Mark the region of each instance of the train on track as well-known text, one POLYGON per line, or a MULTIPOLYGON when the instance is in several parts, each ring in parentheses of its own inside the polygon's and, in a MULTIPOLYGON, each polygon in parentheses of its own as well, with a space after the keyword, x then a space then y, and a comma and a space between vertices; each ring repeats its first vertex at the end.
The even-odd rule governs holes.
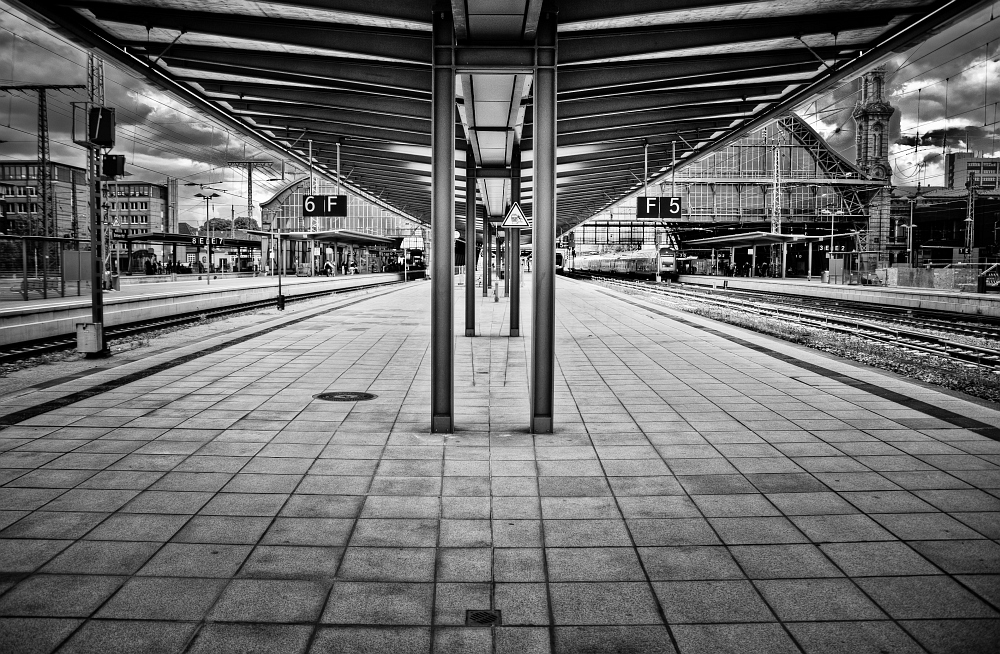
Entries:
MULTIPOLYGON (((632 251, 597 254, 586 254, 570 258, 568 269, 574 272, 580 272, 619 276, 628 278, 653 280, 657 278, 661 281, 676 281, 679 273, 678 262, 680 258, 675 250, 668 248, 659 248, 659 268, 657 276, 657 254, 655 249, 648 249, 632 251)), ((557 250, 557 272, 559 258, 557 250)))

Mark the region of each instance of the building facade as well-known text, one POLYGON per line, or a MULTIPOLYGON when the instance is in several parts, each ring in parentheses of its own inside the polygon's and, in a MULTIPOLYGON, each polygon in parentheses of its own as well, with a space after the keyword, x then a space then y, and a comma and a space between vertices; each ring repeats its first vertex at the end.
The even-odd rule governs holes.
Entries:
POLYGON ((171 201, 168 186, 139 181, 133 182, 120 182, 116 181, 105 184, 103 209, 106 223, 117 229, 126 231, 129 236, 152 233, 175 233, 177 229, 177 221, 171 222, 171 218, 175 216, 175 211, 171 211, 171 201))
POLYGON ((53 205, 49 224, 43 218, 38 175, 38 162, 34 160, 8 161, 0 164, 0 232, 10 235, 46 235, 67 238, 87 238, 89 234, 89 195, 85 169, 50 161, 50 177, 52 185, 53 205))
POLYGON ((974 187, 981 190, 995 190, 1000 189, 1000 159, 996 158, 977 157, 974 153, 965 153, 948 153, 945 158, 945 174, 946 186, 950 189, 967 189, 966 185, 970 175, 974 178, 974 187))

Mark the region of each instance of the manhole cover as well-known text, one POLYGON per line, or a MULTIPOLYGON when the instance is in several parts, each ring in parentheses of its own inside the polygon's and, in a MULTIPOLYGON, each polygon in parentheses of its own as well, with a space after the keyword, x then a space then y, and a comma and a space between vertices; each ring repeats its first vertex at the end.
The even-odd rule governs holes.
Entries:
POLYGON ((489 627, 502 625, 500 610, 466 610, 466 626, 485 626, 489 627))
POLYGON ((318 394, 313 396, 315 399, 338 402, 351 402, 371 400, 377 398, 377 395, 365 392, 345 391, 340 391, 336 392, 330 392, 318 394))

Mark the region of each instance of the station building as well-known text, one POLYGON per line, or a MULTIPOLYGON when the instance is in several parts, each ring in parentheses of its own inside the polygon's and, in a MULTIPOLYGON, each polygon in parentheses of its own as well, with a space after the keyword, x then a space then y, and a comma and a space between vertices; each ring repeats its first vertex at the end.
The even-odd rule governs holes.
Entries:
POLYGON ((68 238, 85 238, 89 233, 89 197, 85 169, 57 162, 49 163, 54 202, 53 223, 45 225, 43 220, 38 175, 38 162, 34 160, 5 161, 0 168, 0 233, 11 235, 44 235, 68 238))
MULTIPOLYGON (((284 262, 284 269, 301 275, 322 274, 328 261, 332 264, 336 273, 341 274, 356 269, 358 273, 380 272, 404 268, 403 256, 407 265, 421 267, 428 236, 426 227, 383 203, 374 202, 341 186, 339 193, 347 196, 347 217, 304 217, 303 196, 310 193, 310 180, 306 178, 288 183, 261 205, 263 230, 282 235, 281 258, 284 262)), ((312 194, 338 195, 338 186, 323 179, 316 179, 312 185, 312 194)), ((277 259, 277 253, 273 248, 270 259, 277 259)))
MULTIPOLYGON (((686 250, 685 242, 707 237, 772 231, 772 221, 778 221, 780 233, 814 236, 834 236, 834 253, 856 252, 867 249, 859 243, 858 234, 870 228, 872 202, 885 185, 833 150, 813 128, 797 115, 787 115, 739 139, 723 149, 678 165, 673 176, 668 175, 649 187, 649 194, 681 198, 682 214, 679 219, 654 223, 636 220, 636 192, 629 200, 573 229, 564 241, 577 250, 652 247, 658 238, 661 244, 686 250)), ((745 272, 753 257, 748 248, 734 245, 712 252, 690 251, 700 259, 698 273, 721 268, 745 272)), ((809 257, 806 243, 790 245, 786 262, 791 274, 805 276, 811 263, 813 276, 825 269, 830 242, 825 240, 813 245, 817 256, 809 257)), ((758 254, 758 260, 773 268, 776 263, 758 254)), ((756 274, 768 274, 762 263, 756 274)))

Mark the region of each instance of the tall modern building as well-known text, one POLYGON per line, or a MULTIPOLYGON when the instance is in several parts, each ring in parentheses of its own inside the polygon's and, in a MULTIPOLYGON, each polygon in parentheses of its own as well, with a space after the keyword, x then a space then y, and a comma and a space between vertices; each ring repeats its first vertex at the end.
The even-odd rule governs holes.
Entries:
POLYGON ((37 160, 6 161, 0 167, 0 211, 3 217, 0 232, 15 235, 46 235, 73 238, 86 238, 89 234, 89 195, 86 180, 86 171, 82 168, 54 162, 49 162, 54 206, 51 213, 53 224, 45 225, 43 220, 38 174, 37 160))
POLYGON ((884 186, 875 193, 869 204, 869 219, 864 241, 860 244, 862 250, 883 253, 887 251, 890 239, 891 193, 891 169, 888 158, 891 117, 895 110, 885 98, 885 67, 881 66, 870 71, 860 79, 861 93, 853 114, 856 125, 856 161, 859 168, 877 184, 881 182, 884 186))
POLYGON ((946 184, 949 189, 965 189, 970 175, 974 176, 975 188, 983 190, 1000 189, 1000 159, 994 158, 977 157, 974 153, 959 152, 947 154, 945 160, 945 176, 946 184))
POLYGON ((134 182, 111 182, 105 185, 104 215, 106 221, 116 228, 126 230, 130 236, 151 233, 176 233, 176 221, 171 225, 170 197, 167 186, 146 182, 136 181, 134 182))

